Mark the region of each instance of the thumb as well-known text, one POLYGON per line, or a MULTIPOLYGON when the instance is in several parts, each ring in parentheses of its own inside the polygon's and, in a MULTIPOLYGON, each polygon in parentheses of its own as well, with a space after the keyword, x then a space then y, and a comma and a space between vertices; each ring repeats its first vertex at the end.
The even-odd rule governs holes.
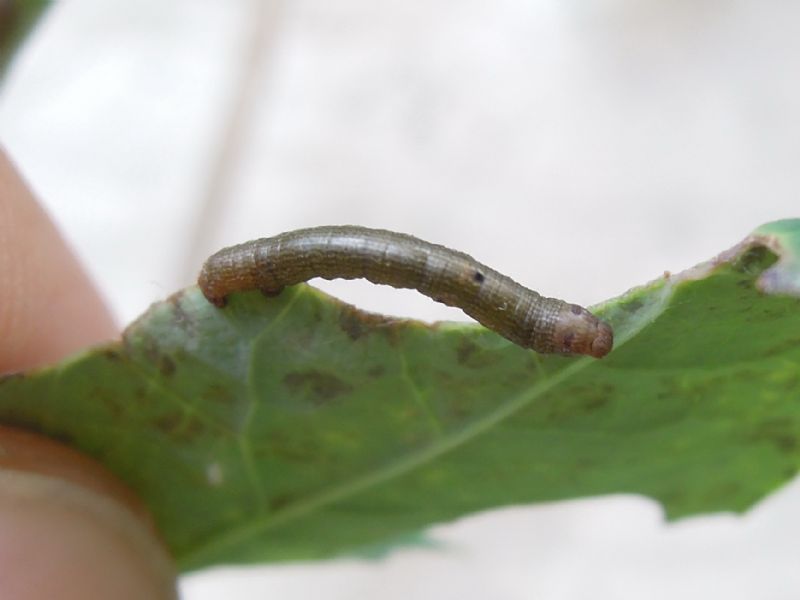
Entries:
POLYGON ((0 589, 5 600, 40 600, 58 598, 65 600, 126 599, 173 599, 177 597, 172 562, 157 537, 148 516, 128 490, 93 460, 53 441, 27 432, 0 427, 0 589))

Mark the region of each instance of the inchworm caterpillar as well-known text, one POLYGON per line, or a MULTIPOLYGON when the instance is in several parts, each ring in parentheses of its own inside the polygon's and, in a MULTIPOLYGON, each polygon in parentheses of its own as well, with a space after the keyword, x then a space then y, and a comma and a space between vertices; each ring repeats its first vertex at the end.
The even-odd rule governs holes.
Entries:
POLYGON ((355 226, 324 226, 288 232, 222 249, 206 260, 198 279, 198 285, 207 299, 218 306, 223 306, 230 292, 259 289, 272 296, 286 287, 317 277, 328 279, 348 279, 365 278, 373 283, 415 289, 441 303, 459 308, 483 325, 521 346, 541 353, 584 354, 599 358, 605 356, 613 346, 613 333, 611 327, 582 307, 557 299, 544 297, 473 259, 469 255, 401 233, 355 226))

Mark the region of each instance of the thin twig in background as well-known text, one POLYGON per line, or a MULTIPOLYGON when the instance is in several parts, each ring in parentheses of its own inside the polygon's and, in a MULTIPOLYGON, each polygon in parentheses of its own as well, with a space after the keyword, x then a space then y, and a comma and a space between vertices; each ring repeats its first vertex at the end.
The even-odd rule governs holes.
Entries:
POLYGON ((190 237, 182 267, 183 280, 191 281, 195 276, 203 253, 209 250, 214 232, 225 206, 226 198, 245 140, 245 132, 255 113, 260 81, 265 77, 268 60, 271 56, 270 48, 276 41, 284 0, 250 0, 250 9, 245 11, 245 27, 250 26, 250 32, 243 48, 240 76, 232 94, 227 116, 224 120, 219 141, 216 147, 216 156, 212 159, 197 213, 197 219, 190 237))

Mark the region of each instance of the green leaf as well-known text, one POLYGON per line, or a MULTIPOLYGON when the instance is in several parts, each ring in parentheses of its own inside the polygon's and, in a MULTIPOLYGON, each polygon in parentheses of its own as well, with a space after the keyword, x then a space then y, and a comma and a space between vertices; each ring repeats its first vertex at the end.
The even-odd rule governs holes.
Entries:
POLYGON ((15 52, 49 4, 51 0, 0 0, 0 75, 5 72, 15 52))
POLYGON ((796 474, 800 460, 800 223, 797 219, 766 225, 731 250, 678 276, 666 276, 598 308, 615 327, 617 346, 606 359, 546 357, 519 348, 481 327, 465 324, 423 324, 366 314, 301 284, 272 299, 256 293, 234 295, 224 310, 209 305, 194 287, 155 305, 125 332, 121 343, 93 351, 36 374, 8 377, 0 387, 0 420, 64 440, 105 463, 145 499, 184 571, 216 564, 320 558, 348 552, 371 551, 409 540, 424 527, 487 508, 619 492, 641 493, 661 501, 670 519, 708 511, 743 511, 796 474))

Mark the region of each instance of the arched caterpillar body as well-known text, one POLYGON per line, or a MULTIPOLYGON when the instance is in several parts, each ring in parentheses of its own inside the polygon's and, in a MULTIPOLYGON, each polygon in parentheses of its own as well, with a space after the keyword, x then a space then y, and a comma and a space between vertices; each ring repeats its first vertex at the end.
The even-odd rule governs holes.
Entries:
POLYGON ((198 277, 198 284, 206 299, 221 307, 230 292, 259 289, 273 296, 285 287, 317 277, 328 279, 348 279, 365 278, 374 283, 414 289, 441 303, 460 308, 480 323, 519 345, 542 353, 583 354, 601 358, 613 348, 613 333, 611 327, 582 307, 557 299, 544 297, 475 260, 466 254, 404 234, 355 226, 324 226, 288 232, 222 249, 207 259, 198 277))

